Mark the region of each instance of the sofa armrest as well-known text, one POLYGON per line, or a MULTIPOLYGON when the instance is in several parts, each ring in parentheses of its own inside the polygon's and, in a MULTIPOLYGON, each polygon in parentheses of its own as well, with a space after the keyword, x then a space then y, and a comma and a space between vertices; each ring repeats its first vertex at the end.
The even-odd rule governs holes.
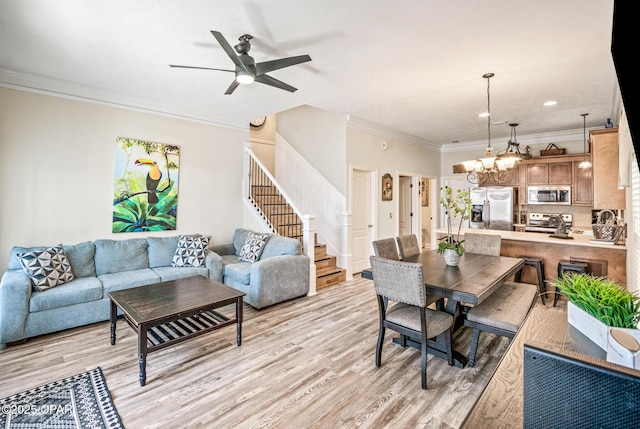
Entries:
POLYGON ((254 307, 259 308, 307 294, 309 290, 309 269, 310 263, 309 258, 305 255, 282 255, 264 259, 252 264, 250 276, 251 292, 260 298, 254 307))
POLYGON ((222 257, 217 253, 210 250, 207 254, 205 258, 205 265, 209 272, 209 278, 223 283, 223 270, 224 266, 222 257))
POLYGON ((213 245, 209 246, 209 250, 218 254, 219 255, 231 255, 235 254, 235 248, 233 244, 234 243, 227 243, 223 244, 213 245))
POLYGON ((20 340, 24 338, 24 331, 26 320, 29 310, 29 303, 31 296, 32 286, 29 277, 21 270, 10 270, 5 272, 0 282, 0 348, 6 343, 20 340))

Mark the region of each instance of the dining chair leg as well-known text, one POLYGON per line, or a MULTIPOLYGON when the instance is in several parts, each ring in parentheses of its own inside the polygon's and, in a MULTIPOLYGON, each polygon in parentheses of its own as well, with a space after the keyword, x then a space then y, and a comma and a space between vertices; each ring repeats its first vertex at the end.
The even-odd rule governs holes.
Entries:
POLYGON ((468 365, 469 367, 473 367, 474 365, 479 338, 480 330, 474 328, 473 330, 470 349, 468 360, 468 365))
POLYGON ((421 347, 421 385, 422 389, 427 389, 427 371, 426 367, 427 363, 427 339, 424 330, 422 334, 421 347))
POLYGON ((384 326, 380 326, 377 344, 376 349, 376 359, 375 363, 377 367, 381 367, 381 356, 385 333, 385 328, 384 326))

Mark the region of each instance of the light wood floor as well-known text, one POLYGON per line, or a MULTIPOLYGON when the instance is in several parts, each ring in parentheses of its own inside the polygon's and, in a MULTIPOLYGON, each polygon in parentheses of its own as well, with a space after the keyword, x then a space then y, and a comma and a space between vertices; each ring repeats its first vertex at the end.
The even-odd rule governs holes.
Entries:
MULTIPOLYGON (((482 334, 475 368, 449 367, 443 360, 430 356, 427 367, 428 391, 420 389, 420 355, 418 350, 393 344, 391 340, 395 333, 387 330, 381 368, 375 367, 374 358, 378 327, 377 305, 372 281, 356 278, 344 283, 321 290, 316 296, 302 298, 258 311, 245 304, 242 347, 235 345, 235 327, 228 327, 149 355, 147 361, 147 385, 139 387, 135 333, 123 320, 118 322, 116 346, 109 343, 109 323, 105 322, 30 339, 25 344, 12 346, 0 351, 0 397, 5 397, 24 390, 100 366, 126 429, 151 428, 458 428, 489 379, 507 345, 506 339, 488 334, 482 334)), ((455 348, 467 356, 471 332, 464 327, 455 336, 455 348)))

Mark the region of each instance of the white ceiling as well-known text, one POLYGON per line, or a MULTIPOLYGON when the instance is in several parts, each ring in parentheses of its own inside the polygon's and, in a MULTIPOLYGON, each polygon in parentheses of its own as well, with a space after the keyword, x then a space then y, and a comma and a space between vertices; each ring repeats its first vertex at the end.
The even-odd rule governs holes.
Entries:
MULTIPOLYGON (((613 0, 475 0, 391 0, 253 0, 134 0, 91 1, 85 0, 0 0, 0 86, 34 89, 186 117, 223 125, 246 127, 251 119, 307 104, 414 136, 426 146, 487 141, 487 121, 477 116, 487 108, 486 72, 496 73, 491 82, 492 123, 518 122, 518 136, 583 129, 581 113, 589 113, 586 127, 601 127, 609 116, 614 122, 621 102, 610 49, 613 11, 613 0), (257 83, 237 88, 233 95, 223 95, 233 77, 232 73, 170 68, 168 63, 233 69, 231 62, 209 31, 218 29, 233 46, 242 34, 253 34, 251 54, 257 62, 309 53, 313 61, 269 73, 299 90, 292 93, 257 83), (542 107, 549 98, 559 102, 555 107, 542 107)), ((491 127, 492 142, 506 142, 510 129, 506 124, 491 127)))

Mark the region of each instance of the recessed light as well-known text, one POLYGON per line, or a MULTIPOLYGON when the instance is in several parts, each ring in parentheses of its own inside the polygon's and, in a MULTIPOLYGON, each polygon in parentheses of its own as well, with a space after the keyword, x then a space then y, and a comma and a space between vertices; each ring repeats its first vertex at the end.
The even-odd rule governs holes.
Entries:
POLYGON ((547 101, 542 104, 545 106, 552 106, 557 104, 557 101, 553 100, 549 100, 551 101, 547 101))

